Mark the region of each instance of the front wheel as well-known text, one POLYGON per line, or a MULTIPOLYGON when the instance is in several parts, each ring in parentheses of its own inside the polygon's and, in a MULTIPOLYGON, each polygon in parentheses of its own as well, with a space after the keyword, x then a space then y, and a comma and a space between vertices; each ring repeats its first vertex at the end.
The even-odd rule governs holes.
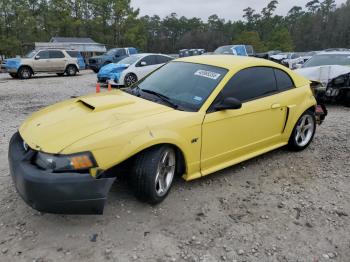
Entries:
POLYGON ((124 79, 124 84, 126 87, 130 87, 130 86, 138 81, 137 76, 135 74, 131 73, 130 73, 126 75, 124 79))
POLYGON ((130 180, 132 188, 137 198, 145 202, 152 204, 156 204, 162 202, 166 197, 170 190, 176 170, 176 154, 174 148, 170 146, 165 145, 146 150, 138 155, 135 160, 130 180))
POLYGON ((294 128, 288 144, 291 149, 295 151, 300 151, 308 147, 312 140, 314 136, 316 129, 316 121, 315 114, 311 110, 307 110, 299 119, 294 128))
POLYGON ((32 71, 29 67, 25 66, 23 67, 21 67, 18 71, 18 77, 21 79, 30 79, 32 75, 32 71))

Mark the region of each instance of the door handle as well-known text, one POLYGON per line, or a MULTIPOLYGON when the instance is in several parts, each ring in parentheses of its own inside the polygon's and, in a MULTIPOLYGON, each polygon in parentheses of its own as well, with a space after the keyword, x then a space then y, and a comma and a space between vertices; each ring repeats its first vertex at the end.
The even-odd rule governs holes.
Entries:
POLYGON ((281 107, 282 106, 278 103, 275 103, 271 105, 271 109, 276 109, 281 107))

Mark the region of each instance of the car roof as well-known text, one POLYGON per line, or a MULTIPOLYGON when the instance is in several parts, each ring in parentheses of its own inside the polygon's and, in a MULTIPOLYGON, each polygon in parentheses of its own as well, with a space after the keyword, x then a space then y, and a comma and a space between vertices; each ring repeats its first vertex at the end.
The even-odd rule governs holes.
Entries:
POLYGON ((203 55, 199 56, 194 56, 176 59, 173 61, 178 62, 184 62, 201 64, 214 66, 224 68, 234 72, 237 72, 241 70, 246 68, 260 66, 264 66, 271 67, 283 70, 290 75, 293 79, 296 87, 305 85, 309 83, 307 79, 303 77, 289 69, 284 66, 269 60, 259 58, 243 56, 227 55, 203 55))
POLYGON ((314 55, 326 55, 324 54, 331 55, 350 55, 350 50, 348 51, 323 51, 316 54, 314 55))
POLYGON ((239 69, 252 66, 271 66, 280 68, 279 64, 273 62, 265 59, 244 56, 226 55, 202 55, 200 56, 195 56, 176 59, 176 61, 190 62, 192 63, 205 64, 219 67, 224 68, 231 70, 239 69))

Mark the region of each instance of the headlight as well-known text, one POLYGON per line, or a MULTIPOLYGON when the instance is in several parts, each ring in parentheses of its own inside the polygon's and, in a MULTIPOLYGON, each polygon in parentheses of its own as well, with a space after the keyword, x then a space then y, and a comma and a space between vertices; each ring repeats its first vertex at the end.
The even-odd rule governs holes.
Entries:
POLYGON ((41 168, 47 170, 52 170, 56 172, 73 171, 79 171, 88 169, 96 166, 96 162, 91 153, 89 152, 75 154, 69 155, 55 155, 39 152, 38 152, 35 159, 35 164, 41 168))

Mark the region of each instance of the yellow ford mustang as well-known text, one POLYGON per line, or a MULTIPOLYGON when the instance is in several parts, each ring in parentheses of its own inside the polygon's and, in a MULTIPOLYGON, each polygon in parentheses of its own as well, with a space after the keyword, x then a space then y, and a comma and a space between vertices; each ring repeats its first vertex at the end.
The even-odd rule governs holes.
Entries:
POLYGON ((29 205, 41 211, 60 213, 102 213, 108 192, 118 173, 125 173, 137 197, 141 200, 155 204, 163 200, 169 192, 175 174, 181 174, 185 180, 196 179, 235 164, 288 144, 293 150, 301 150, 307 147, 312 140, 316 129, 316 101, 311 90, 309 81, 282 66, 266 60, 244 57, 212 55, 179 59, 167 64, 129 88, 72 99, 46 108, 30 116, 21 126, 10 142, 9 155, 10 170, 18 192, 29 205))

